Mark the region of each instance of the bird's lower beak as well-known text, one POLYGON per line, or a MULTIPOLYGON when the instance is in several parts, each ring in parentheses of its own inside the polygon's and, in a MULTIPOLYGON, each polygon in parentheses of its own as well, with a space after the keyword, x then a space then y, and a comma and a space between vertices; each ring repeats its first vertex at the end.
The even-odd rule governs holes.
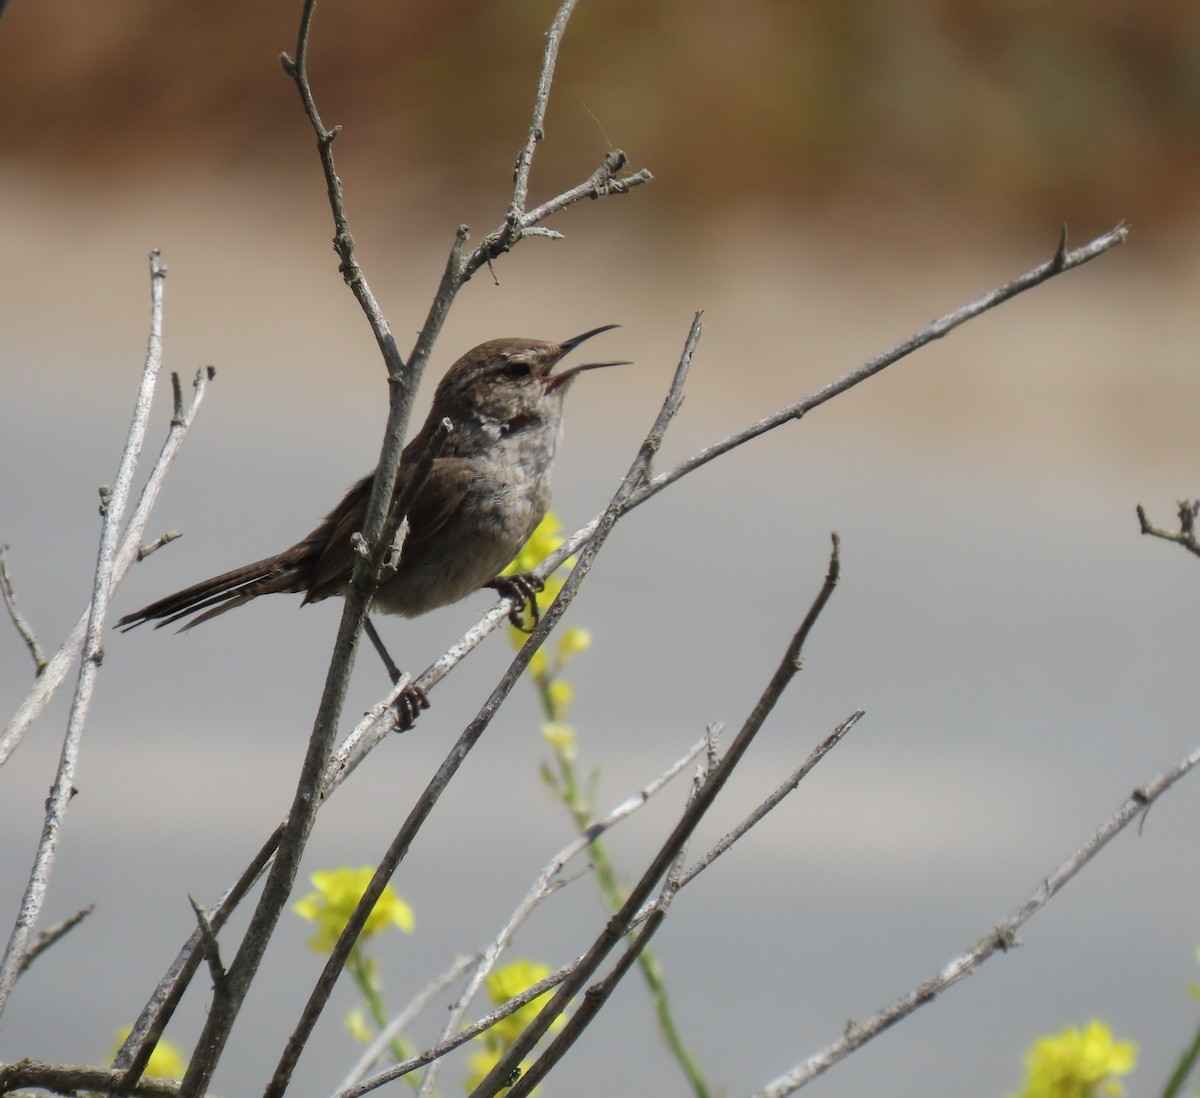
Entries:
POLYGON ((627 359, 618 361, 591 363, 582 364, 550 376, 546 380, 547 389, 551 391, 569 384, 579 373, 593 369, 632 364, 627 359))

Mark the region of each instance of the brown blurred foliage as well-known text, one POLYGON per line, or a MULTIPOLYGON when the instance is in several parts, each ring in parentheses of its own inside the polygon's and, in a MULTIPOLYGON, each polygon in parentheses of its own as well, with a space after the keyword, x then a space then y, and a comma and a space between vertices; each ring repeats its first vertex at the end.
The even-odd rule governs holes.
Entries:
MULTIPOLYGON (((1098 227, 1131 217, 1142 231, 1194 215, 1200 178, 1200 3, 1174 0, 582 0, 568 32, 549 122, 553 148, 541 184, 573 181, 611 142, 671 181, 671 211, 682 219, 733 205, 844 202, 889 212, 901 201, 972 209, 987 218, 1093 219, 1098 227)), ((293 50, 300 0, 13 0, 0 23, 0 88, 8 163, 73 178, 120 180, 153 171, 270 171, 284 149, 304 140, 295 93, 278 66, 278 53, 293 50)), ((325 0, 318 10, 310 69, 327 124, 344 123, 363 170, 398 179, 429 177, 456 188, 506 177, 524 123, 552 2, 325 0)))

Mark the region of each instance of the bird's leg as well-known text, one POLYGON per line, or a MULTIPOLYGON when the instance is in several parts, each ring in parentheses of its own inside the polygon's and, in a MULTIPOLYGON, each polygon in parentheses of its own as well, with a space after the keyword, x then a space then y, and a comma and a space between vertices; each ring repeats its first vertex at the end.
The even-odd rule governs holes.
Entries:
MULTIPOLYGON (((399 730, 406 731, 412 728, 421 710, 429 708, 430 704, 425 691, 414 684, 410 684, 398 697, 395 702, 399 724, 399 730)), ((369 616, 364 621, 364 630, 380 657, 394 686, 401 679, 402 673, 392 659, 369 616)))
POLYGON ((518 573, 509 575, 500 575, 482 586, 495 590, 503 596, 515 600, 514 606, 509 611, 508 618, 513 627, 524 633, 532 633, 540 619, 540 612, 536 595, 544 589, 543 580, 531 573, 518 573), (522 613, 527 603, 533 622, 527 626, 522 613))

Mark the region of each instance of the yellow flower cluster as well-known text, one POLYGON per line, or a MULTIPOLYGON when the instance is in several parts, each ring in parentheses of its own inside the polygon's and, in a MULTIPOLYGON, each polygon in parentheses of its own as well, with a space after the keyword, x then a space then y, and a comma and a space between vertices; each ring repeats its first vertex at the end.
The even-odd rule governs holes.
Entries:
MULTIPOLYGON (((356 868, 344 867, 314 872, 309 878, 315 890, 297 902, 293 909, 299 916, 317 924, 317 931, 307 944, 315 951, 325 953, 331 952, 374 874, 374 868, 368 865, 356 868)), ((393 924, 409 934, 414 929, 414 917, 411 907, 388 885, 384 890, 364 925, 359 943, 393 924)))
POLYGON ((1124 1094, 1124 1086, 1114 1077, 1129 1074, 1135 1066, 1137 1047, 1132 1041, 1115 1041, 1109 1026, 1093 1019, 1084 1029, 1069 1027, 1058 1034, 1043 1036, 1036 1041, 1026 1055, 1027 1081, 1018 1098, 1097 1098, 1102 1095, 1115 1097, 1124 1094))

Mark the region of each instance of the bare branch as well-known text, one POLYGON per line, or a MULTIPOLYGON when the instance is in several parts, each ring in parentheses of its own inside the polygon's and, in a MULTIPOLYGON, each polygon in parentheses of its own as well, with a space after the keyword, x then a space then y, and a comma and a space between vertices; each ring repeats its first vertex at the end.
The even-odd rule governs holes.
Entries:
POLYGON ((139 563, 166 545, 182 536, 182 532, 173 529, 167 531, 152 542, 138 547, 136 559, 139 563))
POLYGON ((29 650, 35 664, 35 675, 40 676, 46 668, 48 662, 31 627, 17 605, 15 592, 7 566, 7 554, 9 546, 0 544, 0 592, 14 626, 29 650))
POLYGON ((1136 509, 1142 534, 1156 537, 1179 544, 1194 554, 1200 556, 1200 544, 1195 535, 1195 521, 1200 512, 1200 500, 1180 500, 1178 504, 1179 532, 1172 532, 1154 525, 1150 522, 1143 507, 1139 504, 1136 509))
POLYGON ((220 951, 215 931, 209 916, 202 905, 193 897, 189 895, 188 900, 197 921, 200 940, 201 952, 208 965, 214 987, 223 983, 226 974, 220 958, 220 951))
MULTIPOLYGON (((158 985, 114 1059, 113 1068, 123 1072, 123 1086, 131 1089, 139 1078, 203 956, 201 930, 197 929, 191 936, 158 985)), ((219 900, 209 915, 209 922, 214 934, 219 931, 237 905, 269 865, 280 840, 284 825, 280 824, 268 839, 234 885, 219 900)))
POLYGON ((971 975, 990 957, 1020 944, 1016 933, 1024 923, 1043 907, 1121 831, 1144 813, 1153 802, 1200 763, 1199 747, 1146 785, 1136 789, 1109 819, 1102 824, 1077 851, 1056 868, 1016 911, 983 936, 974 948, 946 964, 939 973, 864 1022, 850 1027, 843 1037, 756 1092, 753 1098, 782 1098, 810 1082, 869 1040, 904 1018, 954 984, 971 975))
POLYGON ((704 856, 679 876, 680 888, 709 866, 760 821, 797 787, 799 783, 851 729, 865 715, 863 710, 856 710, 844 721, 815 749, 798 769, 736 827, 719 840, 704 856))
POLYGON ((28 951, 30 938, 40 915, 55 860, 65 813, 75 791, 73 781, 96 678, 103 655, 103 634, 108 605, 118 567, 120 531, 135 468, 142 447, 154 389, 162 360, 163 284, 166 272, 157 252, 150 253, 151 298, 151 324, 144 370, 127 441, 119 464, 112 492, 104 511, 90 610, 86 627, 82 662, 55 778, 47 801, 45 822, 19 912, 0 964, 0 1015, 4 1009, 28 951))
POLYGON ((19 973, 24 973, 32 964, 40 954, 44 952, 94 912, 94 904, 87 906, 68 918, 39 933, 38 940, 28 951, 22 961, 19 973))
POLYGON ((43 1088, 65 1095, 75 1095, 85 1091, 140 1098, 178 1098, 178 1084, 162 1080, 147 1080, 130 1087, 123 1083, 120 1073, 95 1067, 54 1065, 28 1058, 0 1066, 0 1094, 7 1094, 22 1086, 43 1088))
POLYGON ((545 136, 544 123, 559 47, 575 4, 576 0, 563 0, 545 37, 544 55, 535 95, 531 121, 525 141, 518 155, 514 170, 514 190, 508 213, 508 220, 515 223, 524 215, 533 156, 537 145, 545 136))
MULTIPOLYGON (((205 396, 207 384, 215 374, 210 366, 195 375, 193 400, 184 416, 173 418, 166 438, 117 551, 113 583, 119 583, 137 558, 141 541, 149 516, 166 476, 205 396)), ((91 611, 89 604, 19 707, 0 738, 0 767, 4 764, 65 679, 68 670, 81 649, 91 611)))

